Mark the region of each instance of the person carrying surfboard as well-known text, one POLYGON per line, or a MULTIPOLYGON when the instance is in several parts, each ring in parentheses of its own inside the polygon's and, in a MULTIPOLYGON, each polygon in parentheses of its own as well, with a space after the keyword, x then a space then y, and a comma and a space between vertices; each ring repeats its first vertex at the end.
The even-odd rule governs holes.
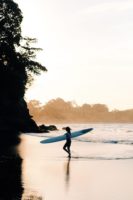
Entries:
POLYGON ((68 132, 64 135, 66 136, 66 142, 63 147, 63 148, 68 154, 69 159, 71 156, 70 145, 71 147, 71 128, 70 127, 66 127, 65 130, 68 132))

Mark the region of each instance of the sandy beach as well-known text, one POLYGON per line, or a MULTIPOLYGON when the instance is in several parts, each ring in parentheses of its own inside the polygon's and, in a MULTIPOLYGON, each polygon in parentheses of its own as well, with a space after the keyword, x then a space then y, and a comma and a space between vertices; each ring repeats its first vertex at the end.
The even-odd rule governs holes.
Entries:
POLYGON ((65 200, 129 200, 133 200, 133 192, 132 188, 133 182, 133 158, 120 157, 123 153, 123 149, 126 149, 126 154, 133 152, 133 146, 125 146, 125 144, 117 145, 113 144, 87 143, 80 143, 77 141, 72 141, 72 158, 68 160, 66 153, 62 149, 64 142, 59 142, 52 144, 44 145, 40 144, 40 139, 41 138, 27 135, 22 135, 21 137, 22 141, 19 147, 20 154, 23 159, 22 168, 22 179, 24 190, 23 199, 26 200, 30 196, 34 197, 31 199, 54 200, 52 199, 65 200), (111 156, 115 155, 116 157, 111 156), (85 152, 89 152, 86 154, 85 152))

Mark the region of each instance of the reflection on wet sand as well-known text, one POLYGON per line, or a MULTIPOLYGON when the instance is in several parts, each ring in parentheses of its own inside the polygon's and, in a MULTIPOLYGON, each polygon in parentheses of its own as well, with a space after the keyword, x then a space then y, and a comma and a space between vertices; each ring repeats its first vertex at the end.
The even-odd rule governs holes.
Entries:
POLYGON ((10 131, 6 132, 2 132, 1 134, 0 147, 0 200, 41 200, 43 199, 35 194, 31 193, 29 195, 25 196, 24 197, 24 192, 25 188, 23 187, 22 178, 22 163, 23 161, 19 154, 18 150, 18 146, 20 142, 19 136, 18 132, 15 132, 10 131))
POLYGON ((70 164, 71 158, 68 158, 67 163, 65 163, 65 177, 66 189, 70 188, 69 187, 70 177, 70 164))

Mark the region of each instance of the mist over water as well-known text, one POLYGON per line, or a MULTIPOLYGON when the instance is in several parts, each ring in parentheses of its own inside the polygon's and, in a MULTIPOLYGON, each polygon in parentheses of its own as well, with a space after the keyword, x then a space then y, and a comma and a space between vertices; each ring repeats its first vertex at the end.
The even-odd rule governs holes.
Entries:
POLYGON ((82 105, 78 105, 75 101, 75 103, 71 101, 66 101, 60 98, 56 98, 58 99, 53 99, 49 101, 45 104, 43 105, 37 100, 31 100, 28 104, 29 109, 32 116, 34 116, 35 121, 39 123, 55 123, 53 124, 66 123, 76 124, 83 123, 131 123, 133 122, 132 118, 133 114, 133 110, 132 109, 120 111, 121 110, 114 110, 110 111, 107 105, 98 103, 99 104, 91 104, 85 103, 82 105))

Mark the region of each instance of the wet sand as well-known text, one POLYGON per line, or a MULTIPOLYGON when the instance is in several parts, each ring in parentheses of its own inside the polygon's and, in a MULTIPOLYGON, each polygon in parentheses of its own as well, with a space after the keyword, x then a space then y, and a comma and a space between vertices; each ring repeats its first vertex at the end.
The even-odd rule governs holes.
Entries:
POLYGON ((56 199, 61 200, 127 200, 133 200, 133 192, 132 188, 133 182, 133 159, 105 159, 104 155, 107 150, 109 154, 114 153, 120 154, 122 146, 120 146, 119 151, 115 150, 115 146, 106 144, 101 146, 100 144, 82 144, 76 141, 73 141, 72 146, 72 158, 70 159, 67 158, 67 154, 62 149, 64 142, 59 142, 57 143, 44 145, 39 143, 41 139, 37 137, 22 135, 22 140, 21 144, 19 148, 20 154, 23 159, 22 168, 22 180, 24 188, 23 200, 30 196, 34 197, 32 199, 52 200, 56 199), (85 154, 86 150, 89 153, 85 154), (85 156, 89 154, 91 156, 85 156))

